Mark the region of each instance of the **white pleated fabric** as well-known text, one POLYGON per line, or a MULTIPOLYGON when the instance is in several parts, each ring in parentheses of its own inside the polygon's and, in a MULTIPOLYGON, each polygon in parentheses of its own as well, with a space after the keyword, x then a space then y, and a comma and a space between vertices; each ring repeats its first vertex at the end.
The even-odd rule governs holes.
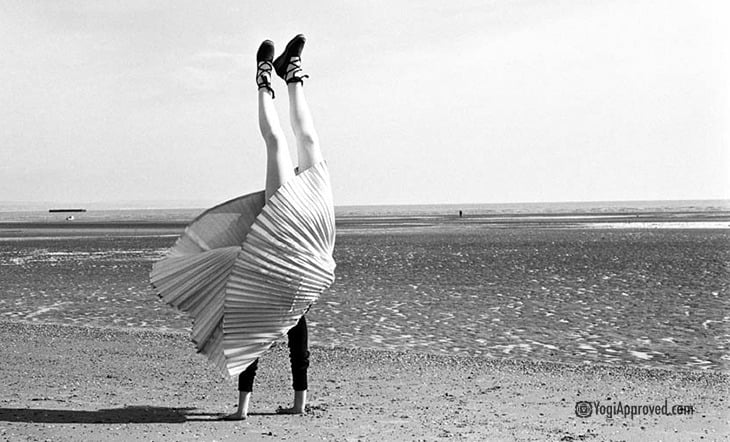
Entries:
POLYGON ((241 373, 276 341, 284 337, 319 296, 334 280, 335 264, 332 255, 335 237, 334 211, 329 176, 325 163, 321 162, 296 176, 277 191, 264 206, 264 192, 258 192, 234 199, 206 211, 193 221, 164 258, 154 264, 150 277, 153 286, 166 302, 192 316, 194 320, 192 338, 199 352, 204 354, 223 371, 233 377, 241 373))

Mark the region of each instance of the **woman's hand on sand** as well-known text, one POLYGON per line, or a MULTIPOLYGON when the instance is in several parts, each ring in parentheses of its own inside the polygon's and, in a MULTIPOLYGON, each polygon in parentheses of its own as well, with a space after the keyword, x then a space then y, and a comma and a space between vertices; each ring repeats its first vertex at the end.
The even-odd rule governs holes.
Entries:
POLYGON ((245 420, 247 419, 247 415, 238 411, 230 414, 224 415, 222 415, 219 419, 219 420, 228 421, 234 421, 245 420))
POLYGON ((305 414, 305 412, 304 408, 290 407, 286 408, 279 406, 276 410, 277 415, 278 414, 305 414))
POLYGON ((307 400, 307 390, 294 391, 294 406, 286 408, 281 406, 277 408, 276 413, 279 414, 304 414, 305 412, 307 400))

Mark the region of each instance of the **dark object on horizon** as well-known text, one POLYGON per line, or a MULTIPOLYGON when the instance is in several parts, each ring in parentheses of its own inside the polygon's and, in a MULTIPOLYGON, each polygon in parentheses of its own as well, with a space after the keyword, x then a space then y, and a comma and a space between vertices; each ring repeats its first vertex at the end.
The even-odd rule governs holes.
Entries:
POLYGON ((69 213, 86 212, 86 209, 80 208, 70 208, 68 209, 49 209, 49 213, 69 213))
POLYGON ((464 215, 463 214, 462 210, 459 210, 459 216, 460 218, 464 215))

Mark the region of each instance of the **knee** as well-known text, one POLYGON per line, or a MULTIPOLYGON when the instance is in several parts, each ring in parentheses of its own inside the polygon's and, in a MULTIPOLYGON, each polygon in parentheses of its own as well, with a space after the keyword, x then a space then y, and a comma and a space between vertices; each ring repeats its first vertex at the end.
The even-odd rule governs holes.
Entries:
POLYGON ((316 134, 309 132, 304 132, 298 136, 299 142, 306 148, 311 148, 318 145, 318 138, 316 134))
POLYGON ((285 139, 284 134, 272 131, 269 131, 262 134, 266 145, 268 149, 277 149, 285 145, 285 139))

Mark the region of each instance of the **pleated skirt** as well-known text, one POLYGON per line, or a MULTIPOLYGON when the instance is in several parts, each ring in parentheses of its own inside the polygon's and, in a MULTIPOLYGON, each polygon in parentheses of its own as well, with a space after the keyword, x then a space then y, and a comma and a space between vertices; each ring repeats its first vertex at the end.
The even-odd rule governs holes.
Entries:
POLYGON ((284 337, 311 305, 334 280, 335 263, 332 256, 335 238, 335 219, 330 181, 326 164, 321 162, 287 182, 265 203, 264 191, 249 194, 226 202, 204 212, 191 223, 164 258, 154 264, 150 276, 152 285, 164 301, 176 308, 189 314, 193 319, 192 339, 198 351, 204 354, 224 373, 234 377, 243 371, 276 341, 284 337))

